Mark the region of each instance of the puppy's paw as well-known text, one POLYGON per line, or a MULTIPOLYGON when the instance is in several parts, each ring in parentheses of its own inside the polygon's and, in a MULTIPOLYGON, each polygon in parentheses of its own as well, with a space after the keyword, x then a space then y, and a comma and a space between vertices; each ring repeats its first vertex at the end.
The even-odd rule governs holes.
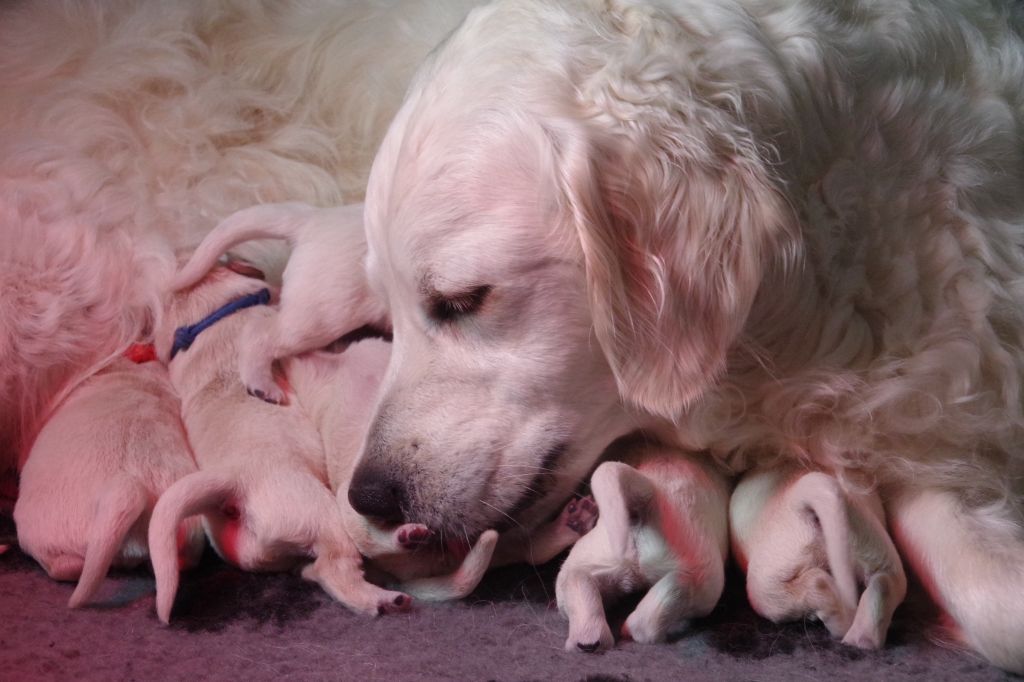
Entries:
POLYGON ((609 649, 614 645, 614 639, 606 621, 601 619, 583 623, 570 623, 569 634, 565 644, 565 650, 570 652, 595 653, 609 649))
POLYGON ((884 642, 884 635, 870 628, 859 628, 856 623, 841 640, 843 644, 867 650, 877 650, 881 648, 884 642))
POLYGON ((420 524, 404 524, 395 531, 395 538, 397 545, 403 549, 415 549, 424 546, 430 542, 433 537, 433 533, 424 525, 420 524))
POLYGON ((403 593, 399 592, 384 591, 378 602, 376 609, 377 616, 395 613, 399 613, 408 611, 412 608, 413 601, 412 597, 403 593))
POLYGON ((664 627, 655 622, 646 614, 635 611, 627 617, 623 624, 620 632, 622 639, 633 641, 644 644, 658 643, 664 641, 666 637, 666 632, 664 627))
POLYGON ((282 405, 285 401, 285 396, 283 391, 275 385, 271 384, 270 386, 264 386, 260 387, 250 386, 246 387, 248 394, 265 402, 276 405, 282 405))
POLYGON ((563 510, 560 520, 563 524, 578 535, 581 536, 589 532, 596 524, 599 514, 597 505, 593 497, 589 496, 571 500, 563 510))

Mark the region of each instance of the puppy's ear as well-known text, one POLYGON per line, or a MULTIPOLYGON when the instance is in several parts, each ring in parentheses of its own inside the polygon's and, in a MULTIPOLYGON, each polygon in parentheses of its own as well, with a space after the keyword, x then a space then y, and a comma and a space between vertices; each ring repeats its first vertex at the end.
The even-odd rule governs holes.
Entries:
POLYGON ((663 101, 632 107, 631 120, 593 115, 556 144, 561 153, 559 172, 566 209, 581 243, 595 335, 610 363, 623 397, 646 411, 672 418, 713 384, 725 369, 728 352, 740 335, 767 268, 796 254, 795 222, 757 146, 727 112, 712 109, 694 114, 697 105, 688 102, 689 115, 663 101))

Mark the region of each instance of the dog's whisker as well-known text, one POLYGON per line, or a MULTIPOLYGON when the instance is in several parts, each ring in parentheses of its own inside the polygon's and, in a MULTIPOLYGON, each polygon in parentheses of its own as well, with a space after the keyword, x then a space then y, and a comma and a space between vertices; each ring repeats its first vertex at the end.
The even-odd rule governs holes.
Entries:
POLYGON ((524 526, 510 515, 504 511, 482 499, 478 501, 484 505, 496 511, 507 519, 513 525, 519 529, 526 530, 524 526))

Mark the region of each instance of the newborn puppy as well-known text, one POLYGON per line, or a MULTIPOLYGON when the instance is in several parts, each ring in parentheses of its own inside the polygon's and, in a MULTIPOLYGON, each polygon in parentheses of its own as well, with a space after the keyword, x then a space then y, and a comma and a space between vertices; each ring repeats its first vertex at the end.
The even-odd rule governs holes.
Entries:
MULTIPOLYGON (((55 410, 35 440, 21 474, 20 494, 14 512, 20 547, 39 562, 54 580, 79 580, 68 606, 79 607, 94 595, 111 565, 133 567, 149 556, 145 532, 155 499, 178 479, 197 471, 181 424, 179 403, 163 366, 156 362, 137 364, 120 357, 76 388, 55 410)), ((201 526, 193 520, 169 538, 167 551, 174 564, 193 565, 198 559, 204 543, 201 526)))
POLYGON ((664 446, 638 445, 628 451, 625 462, 606 462, 597 467, 590 483, 600 514, 596 526, 575 544, 557 576, 556 593, 559 608, 569 621, 569 633, 564 647, 569 651, 594 652, 613 645, 613 637, 605 616, 603 600, 649 588, 622 628, 622 636, 644 643, 657 642, 684 619, 707 615, 715 606, 724 588, 724 567, 728 549, 727 510, 729 487, 727 481, 701 456, 689 456, 664 446))
POLYGON ((545 526, 530 542, 513 544, 500 542, 496 530, 487 530, 471 545, 462 537, 444 542, 423 525, 412 523, 384 528, 358 514, 347 501, 347 490, 375 406, 379 386, 390 360, 391 344, 375 339, 367 339, 349 346, 342 353, 318 352, 290 358, 285 365, 289 382, 300 404, 317 425, 323 439, 330 485, 338 493, 337 502, 349 533, 362 555, 370 559, 367 569, 379 581, 400 589, 418 599, 433 601, 461 599, 474 590, 490 566, 521 561, 540 564, 551 559, 574 542, 592 526, 596 511, 592 503, 585 501, 571 503, 559 518, 545 526))
POLYGON ((812 616, 821 620, 833 636, 842 638, 843 643, 870 650, 883 646, 893 612, 906 594, 906 579, 899 556, 886 529, 884 510, 876 494, 856 494, 844 491, 836 478, 824 473, 789 468, 755 470, 745 475, 734 491, 729 505, 733 552, 747 576, 747 595, 755 612, 776 623, 812 616))
POLYGON ((281 403, 286 395, 272 377, 272 365, 275 360, 325 346, 347 333, 367 325, 382 326, 387 318, 384 307, 369 291, 364 272, 366 247, 363 229, 362 204, 323 209, 300 203, 282 203, 254 206, 232 214, 211 231, 172 282, 172 288, 176 291, 195 285, 214 265, 220 255, 237 244, 254 239, 286 239, 293 250, 284 271, 279 310, 245 329, 239 347, 239 374, 250 393, 270 403, 281 403))
MULTIPOLYGON (((160 498, 152 517, 149 536, 157 589, 157 608, 160 619, 167 623, 178 584, 178 569, 173 550, 173 539, 180 521, 200 513, 211 543, 223 559, 245 570, 267 571, 284 570, 309 557, 315 560, 304 568, 303 577, 318 582, 330 595, 353 610, 371 615, 408 608, 412 601, 407 595, 379 588, 364 580, 360 555, 344 529, 342 518, 327 484, 321 440, 314 425, 297 405, 275 407, 247 395, 238 377, 235 360, 244 331, 269 323, 276 313, 259 302, 267 300, 263 282, 222 267, 214 270, 197 285, 172 297, 157 334, 157 351, 169 363, 170 377, 182 400, 182 415, 200 470, 176 483, 160 498), (180 329, 204 329, 187 348, 179 349, 180 329)), ((343 292, 338 292, 337 305, 345 305, 343 292)))

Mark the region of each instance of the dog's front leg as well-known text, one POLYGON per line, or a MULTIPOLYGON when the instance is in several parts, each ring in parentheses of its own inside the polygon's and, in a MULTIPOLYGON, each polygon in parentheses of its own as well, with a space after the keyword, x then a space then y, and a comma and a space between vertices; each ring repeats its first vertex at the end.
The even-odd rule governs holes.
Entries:
POLYGON ((1016 520, 1000 508, 971 509, 954 491, 942 489, 908 489, 899 492, 887 501, 893 538, 907 564, 919 577, 933 599, 956 624, 961 640, 994 664, 1018 674, 1024 674, 1024 543, 1016 520))

